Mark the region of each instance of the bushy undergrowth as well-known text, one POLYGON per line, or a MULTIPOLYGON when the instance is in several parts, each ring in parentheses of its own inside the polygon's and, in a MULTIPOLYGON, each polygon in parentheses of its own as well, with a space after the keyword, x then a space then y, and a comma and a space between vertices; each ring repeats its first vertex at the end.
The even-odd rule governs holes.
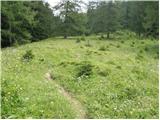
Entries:
POLYGON ((81 39, 79 38, 77 38, 76 43, 80 43, 81 41, 81 39))
POLYGON ((33 59, 34 58, 34 54, 33 54, 32 50, 27 50, 23 56, 22 57, 23 60, 25 61, 29 61, 33 59))
POLYGON ((92 67, 93 67, 90 62, 86 61, 84 61, 81 63, 82 64, 78 66, 77 71, 76 77, 86 78, 87 77, 91 76, 92 72, 92 67))
POLYGON ((119 48, 120 48, 120 47, 119 43, 116 47, 119 48))
POLYGON ((123 40, 121 42, 122 44, 125 43, 123 40))
POLYGON ((86 40, 84 35, 82 36, 81 36, 80 40, 85 41, 86 40))
POLYGON ((104 51, 109 50, 109 46, 107 45, 108 46, 103 45, 101 46, 100 46, 99 50, 102 51, 104 51))

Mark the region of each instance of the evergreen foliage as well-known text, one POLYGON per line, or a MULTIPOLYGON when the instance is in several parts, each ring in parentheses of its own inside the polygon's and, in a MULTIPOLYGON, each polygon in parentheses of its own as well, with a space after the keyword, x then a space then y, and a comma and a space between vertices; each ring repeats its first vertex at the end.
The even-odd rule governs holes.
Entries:
POLYGON ((97 1, 99 2, 90 1, 87 6, 87 12, 82 12, 82 6, 85 4, 79 0, 61 0, 53 9, 47 2, 41 1, 2 1, 1 17, 1 39, 2 37, 1 43, 2 47, 11 46, 17 44, 17 45, 26 43, 31 42, 37 41, 51 37, 63 35, 65 39, 69 36, 80 35, 99 34, 100 32, 102 38, 104 38, 106 33, 107 38, 114 37, 110 35, 116 31, 126 29, 134 32, 140 37, 151 37, 158 38, 159 32, 159 23, 158 10, 159 6, 158 5, 158 1, 142 1, 138 2, 134 1, 122 1, 124 2, 118 1, 114 2, 110 1, 97 1), (57 11, 60 14, 56 14, 57 11))

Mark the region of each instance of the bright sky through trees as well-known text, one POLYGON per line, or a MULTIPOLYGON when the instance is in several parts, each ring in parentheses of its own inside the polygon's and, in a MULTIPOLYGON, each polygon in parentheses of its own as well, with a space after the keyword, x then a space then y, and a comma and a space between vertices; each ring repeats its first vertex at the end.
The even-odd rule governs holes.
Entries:
MULTIPOLYGON (((58 4, 61 0, 44 0, 44 1, 49 3, 51 7, 53 7, 58 4)), ((88 8, 82 7, 82 11, 85 12, 86 12, 86 9, 88 8)), ((81 0, 85 3, 88 3, 90 0, 81 0)), ((97 0, 91 0, 93 1, 99 1, 97 0)))

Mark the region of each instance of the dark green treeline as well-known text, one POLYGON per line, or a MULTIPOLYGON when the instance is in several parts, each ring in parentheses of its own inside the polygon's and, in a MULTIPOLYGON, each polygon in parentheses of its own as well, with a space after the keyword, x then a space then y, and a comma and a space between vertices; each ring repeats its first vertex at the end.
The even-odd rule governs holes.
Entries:
POLYGON ((159 16, 158 10, 159 11, 158 1, 143 1, 121 2, 117 2, 107 1, 109 2, 101 1, 97 2, 91 1, 86 5, 84 2, 77 0, 61 0, 53 9, 48 3, 41 1, 1 1, 1 46, 4 47, 11 46, 15 44, 22 44, 42 40, 49 37, 60 36, 64 36, 65 39, 69 36, 80 35, 86 35, 95 34, 99 33, 106 34, 109 39, 110 34, 118 30, 122 30, 126 29, 134 32, 140 37, 146 37, 150 36, 151 37, 158 38, 159 32, 159 19, 158 14, 159 16), (88 8, 86 13, 81 12, 84 5, 88 8))

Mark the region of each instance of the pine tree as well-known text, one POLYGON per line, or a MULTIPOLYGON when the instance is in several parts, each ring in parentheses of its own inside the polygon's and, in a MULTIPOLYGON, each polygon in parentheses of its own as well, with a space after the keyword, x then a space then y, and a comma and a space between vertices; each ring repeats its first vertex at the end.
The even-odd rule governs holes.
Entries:
POLYGON ((29 5, 32 9, 34 11, 37 13, 35 17, 35 19, 37 22, 35 26, 34 26, 32 30, 31 28, 31 33, 33 37, 32 36, 32 41, 36 41, 44 39, 50 37, 54 35, 54 32, 56 28, 55 29, 56 25, 55 20, 56 19, 51 8, 50 7, 48 3, 44 3, 43 1, 33 1, 29 3, 29 5))
POLYGON ((159 17, 158 13, 159 15, 158 8, 159 8, 158 5, 158 1, 148 1, 150 2, 146 2, 145 5, 145 15, 143 25, 145 29, 145 36, 147 36, 152 35, 150 36, 157 37, 158 39, 159 27, 158 29, 159 23, 159 17))
POLYGON ((145 12, 144 14, 145 6, 145 2, 143 1, 137 2, 139 1, 133 1, 135 2, 131 1, 133 2, 129 2, 131 8, 129 9, 131 9, 131 13, 129 14, 130 16, 130 21, 129 19, 130 24, 129 26, 131 30, 135 32, 135 34, 136 32, 139 37, 141 37, 141 36, 144 32, 144 25, 143 27, 144 18, 145 12))
POLYGON ((62 0, 58 5, 54 7, 55 10, 59 10, 60 12, 60 14, 59 14, 62 21, 61 30, 62 35, 64 35, 64 38, 67 38, 67 36, 72 35, 76 32, 74 31, 78 31, 79 29, 79 20, 80 18, 78 12, 80 11, 81 7, 80 5, 81 1, 75 0, 62 0))
POLYGON ((107 33, 107 38, 111 37, 110 36, 110 33, 115 32, 119 27, 120 26, 119 21, 119 17, 117 13, 116 3, 111 2, 113 1, 107 1, 109 2, 102 1, 104 2, 99 2, 99 3, 96 8, 95 10, 94 17, 94 24, 91 25, 93 25, 92 28, 97 33, 107 33))
POLYGON ((15 42, 22 43, 31 38, 31 35, 27 28, 29 28, 34 25, 34 20, 35 12, 31 11, 32 10, 23 3, 25 2, 13 1, 4 1, 0 2, 2 3, 1 19, 2 25, 1 24, 2 32, 2 47, 5 46, 9 46, 13 44, 15 42))

